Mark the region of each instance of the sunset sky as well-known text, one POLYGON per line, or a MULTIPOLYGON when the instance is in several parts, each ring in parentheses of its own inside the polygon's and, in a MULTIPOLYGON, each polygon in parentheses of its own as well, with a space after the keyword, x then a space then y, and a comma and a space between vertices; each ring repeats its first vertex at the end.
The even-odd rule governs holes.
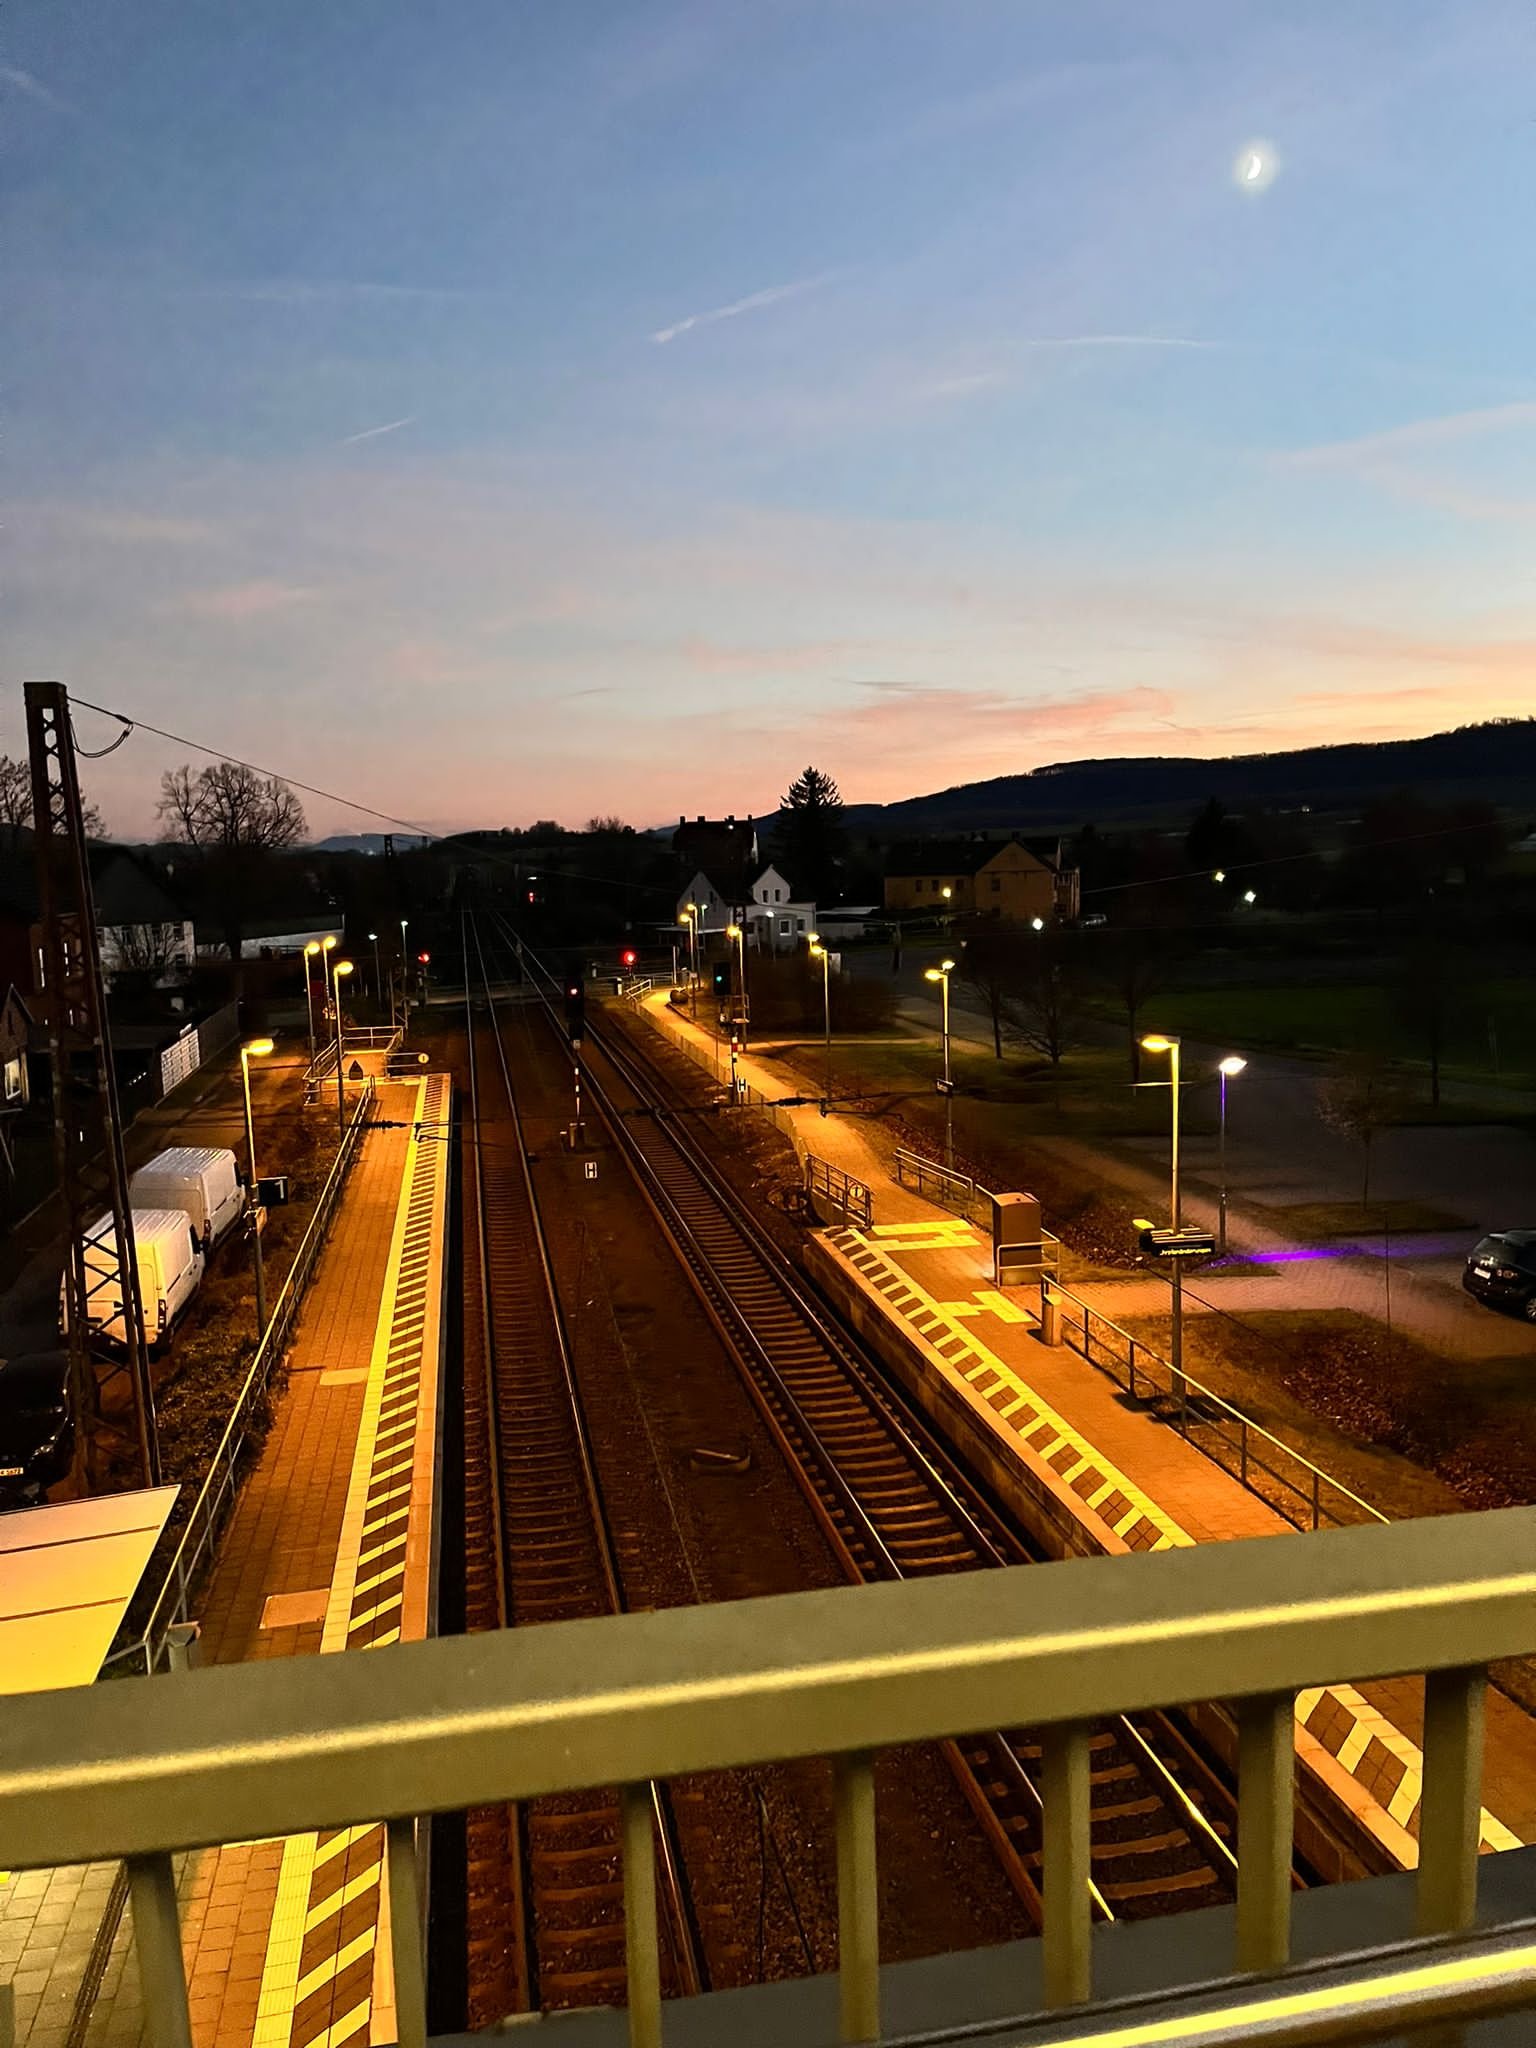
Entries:
MULTIPOLYGON (((1536 263, 1536 9, 1504 0, 1142 0, 433 0, 13 0, 0 67, 4 133, 6 671, 0 750, 22 750, 21 678, 58 675, 80 694, 440 829, 617 812, 642 826, 694 811, 763 812, 808 759, 836 774, 849 800, 880 800, 1086 754, 1233 751, 1413 732, 1536 707, 1536 263)), ((114 829, 148 832, 159 773, 188 752, 138 735, 87 775, 114 829)), ((315 831, 367 829, 368 819, 312 802, 315 831)))

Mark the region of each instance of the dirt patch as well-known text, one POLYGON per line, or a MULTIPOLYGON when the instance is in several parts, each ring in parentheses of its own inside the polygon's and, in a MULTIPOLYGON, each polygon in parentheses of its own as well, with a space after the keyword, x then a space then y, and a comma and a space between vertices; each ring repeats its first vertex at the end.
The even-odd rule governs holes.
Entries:
POLYGON ((1362 1207, 1358 1203, 1348 1202, 1275 1205, 1251 1204, 1255 1211, 1269 1219, 1277 1230, 1301 1243, 1317 1239, 1350 1238, 1379 1244, 1385 1234, 1397 1236, 1471 1229, 1465 1217, 1424 1202, 1404 1199, 1362 1207))

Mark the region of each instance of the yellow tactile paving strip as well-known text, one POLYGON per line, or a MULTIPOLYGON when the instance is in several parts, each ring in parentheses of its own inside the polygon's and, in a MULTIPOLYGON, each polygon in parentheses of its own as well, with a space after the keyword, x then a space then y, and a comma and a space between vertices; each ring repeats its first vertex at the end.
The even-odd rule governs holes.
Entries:
MULTIPOLYGON (((418 1087, 399 1204, 363 1399, 341 1532, 326 1605, 320 1653, 365 1649, 427 1633, 442 1260, 445 1254, 447 1077, 429 1075, 418 1087)), ((269 1932, 252 2048, 340 2048, 394 2037, 393 1988, 388 1954, 384 1830, 380 1823, 285 1840, 269 1932)))
MULTIPOLYGON (((968 1319, 999 1306, 979 1293, 971 1303, 938 1303, 888 1256, 903 1249, 925 1251, 981 1242, 970 1225, 941 1223, 934 1226, 888 1226, 866 1233, 853 1227, 826 1233, 827 1243, 892 1312, 920 1338, 939 1370, 978 1394, 1015 1439, 1022 1459, 1046 1466, 1078 1496, 1081 1519, 1096 1525, 1107 1549, 1154 1550, 1192 1545, 1196 1541, 1031 1388, 1012 1366, 988 1350, 955 1320, 957 1311, 968 1319)), ((1307 1690, 1297 1698, 1297 1748, 1316 1764, 1327 1758, 1346 1772, 1377 1812, 1361 1815, 1405 1864, 1414 1861, 1422 1788, 1422 1752, 1356 1690, 1344 1685, 1307 1690)), ((1518 1847, 1521 1839, 1484 1808, 1480 1843, 1484 1850, 1518 1847)), ((1001 1296, 1006 1321, 1020 1314, 1001 1296)))

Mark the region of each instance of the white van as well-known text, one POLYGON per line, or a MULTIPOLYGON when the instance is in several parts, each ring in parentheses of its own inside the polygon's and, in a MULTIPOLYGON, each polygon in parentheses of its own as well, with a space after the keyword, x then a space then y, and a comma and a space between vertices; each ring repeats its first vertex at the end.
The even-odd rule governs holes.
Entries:
MULTIPOLYGON (((163 1345, 200 1284, 204 1269, 204 1257, 186 1213, 178 1208, 134 1208, 131 1213, 147 1346, 153 1353, 163 1345)), ((102 1215, 86 1233, 87 1317, 90 1329, 114 1343, 126 1344, 126 1328, 119 1280, 120 1258, 110 1213, 102 1215)), ((60 1329, 67 1329, 67 1286, 61 1277, 60 1329)))
POLYGON ((129 1191, 130 1205, 151 1209, 179 1209, 186 1213, 206 1255, 239 1219, 245 1208, 245 1193, 238 1177, 234 1152, 226 1148, 188 1147, 163 1150, 131 1176, 129 1191))

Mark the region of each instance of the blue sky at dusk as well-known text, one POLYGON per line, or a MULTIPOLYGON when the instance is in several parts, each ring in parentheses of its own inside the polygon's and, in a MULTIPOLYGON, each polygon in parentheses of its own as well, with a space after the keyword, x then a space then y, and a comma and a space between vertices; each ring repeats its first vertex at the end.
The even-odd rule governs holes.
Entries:
MULTIPOLYGON (((642 825, 696 810, 764 811, 807 759, 834 771, 849 799, 884 799, 1084 754, 1230 751, 1420 731, 1535 705, 1536 285, 1528 225, 1536 215, 1536 18, 1527 1, 1100 4, 1100 0, 586 0, 546 7, 501 0, 210 0, 14 0, 0 63, 4 181, 8 668, 0 748, 21 751, 20 677, 32 674, 441 828, 617 812, 642 825)), ((159 772, 184 752, 137 735, 90 782, 117 830, 148 831, 159 772)), ((312 803, 317 831, 364 824, 312 803)))

